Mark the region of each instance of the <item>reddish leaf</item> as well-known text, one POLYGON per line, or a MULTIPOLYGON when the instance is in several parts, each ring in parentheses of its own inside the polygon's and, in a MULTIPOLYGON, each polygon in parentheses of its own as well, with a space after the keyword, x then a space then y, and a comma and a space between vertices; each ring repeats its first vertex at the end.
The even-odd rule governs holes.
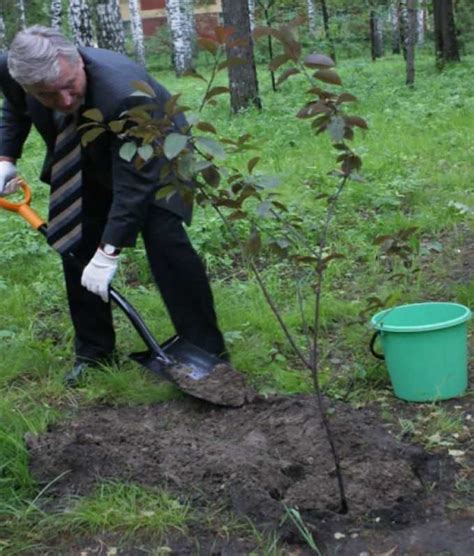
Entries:
POLYGON ((270 70, 275 72, 276 71, 277 71, 280 66, 284 64, 290 60, 289 56, 286 54, 282 54, 273 58, 268 65, 270 70))
POLYGON ((217 41, 219 44, 223 45, 227 43, 230 36, 232 36, 235 32, 235 28, 228 26, 230 27, 221 26, 217 26, 214 30, 217 41))
POLYGON ((313 74, 315 78, 327 83, 337 85, 342 85, 342 81, 339 75, 335 71, 327 69, 322 69, 317 71, 313 74))
POLYGON ((323 69, 328 69, 334 67, 335 65, 334 61, 328 56, 314 53, 307 56, 304 60, 304 65, 310 68, 315 68, 325 70, 323 69))
POLYGON ((349 93, 343 93, 339 95, 337 99, 337 104, 340 104, 344 102, 353 102, 357 101, 357 97, 349 93))
POLYGON ((199 130, 204 131, 210 132, 216 134, 217 132, 216 128, 211 124, 207 122, 200 122, 196 124, 196 126, 199 130))
POLYGON ((249 174, 251 174, 255 166, 256 166, 260 159, 260 157, 257 157, 253 158, 248 162, 247 166, 249 174))
POLYGON ((217 187, 219 185, 220 181, 220 174, 214 166, 207 168, 202 171, 202 175, 207 184, 208 184, 213 187, 217 187))
POLYGON ((218 43, 209 38, 201 37, 197 38, 197 43, 200 48, 209 52, 215 56, 217 54, 218 50, 218 43))
POLYGON ((317 102, 313 102, 309 103, 298 112, 297 117, 302 119, 314 117, 318 114, 325 113, 325 114, 330 113, 331 109, 324 103, 319 101, 317 102))
POLYGON ((261 250, 261 238, 258 229, 254 226, 253 226, 249 237, 245 245, 245 253, 251 256, 257 256, 261 250))
POLYGON ((277 80, 276 84, 279 85, 288 79, 291 75, 295 75, 301 73, 299 69, 292 67, 293 68, 289 68, 282 73, 277 80))
POLYGON ((249 63, 249 61, 242 58, 236 57, 231 57, 226 60, 218 65, 217 68, 218 71, 231 67, 239 65, 245 65, 249 63))
POLYGON ((346 257, 342 254, 338 253, 333 253, 325 257, 321 260, 321 265, 325 267, 330 261, 336 259, 341 259, 346 257))
POLYGON ((208 82, 207 79, 196 71, 194 70, 190 70, 182 74, 184 78, 185 77, 191 77, 199 79, 207 83, 208 82))
POLYGON ((238 210, 229 215, 228 219, 232 221, 244 219, 247 217, 247 213, 244 211, 238 210))
POLYGON ((282 32, 277 29, 261 26, 263 27, 256 27, 252 33, 253 37, 257 40, 262 37, 271 36, 285 43, 285 36, 282 32))
POLYGON ((364 129, 368 130, 368 126, 366 122, 363 118, 356 116, 346 116, 345 119, 346 123, 350 126, 355 126, 364 129))
POLYGON ((209 92, 205 95, 205 99, 208 100, 218 95, 222 94, 229 93, 229 88, 227 87, 221 86, 218 86, 214 87, 208 91, 209 92))

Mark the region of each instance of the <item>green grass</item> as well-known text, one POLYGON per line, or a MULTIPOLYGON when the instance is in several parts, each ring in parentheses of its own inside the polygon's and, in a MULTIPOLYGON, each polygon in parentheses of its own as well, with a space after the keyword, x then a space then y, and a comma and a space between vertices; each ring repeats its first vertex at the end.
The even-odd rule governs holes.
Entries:
MULTIPOLYGON (((468 139, 474 127, 474 101, 470 87, 472 56, 438 74, 431 57, 421 55, 417 61, 417 80, 414 90, 405 88, 403 61, 390 56, 373 64, 360 58, 341 62, 338 68, 346 89, 360 98, 350 111, 367 119, 371 131, 357 134, 354 146, 364 160, 364 183, 351 183, 340 202, 330 238, 332 247, 346 257, 330 266, 325 278, 322 313, 322 348, 321 379, 324 390, 333 397, 360 404, 391 397, 385 368, 369 356, 368 297, 390 298, 392 304, 439 298, 474 305, 473 282, 449 283, 450 263, 472 229, 472 212, 456 209, 456 202, 472 208, 474 188, 471 176, 474 147, 468 139), (400 260, 392 260, 392 272, 374 240, 379 235, 394 234, 410 226, 418 227, 412 241, 412 268, 421 268, 418 273, 405 268, 400 260), (441 245, 440 253, 422 251, 429 242, 441 245)), ((159 531, 185 527, 191 511, 163 493, 144 491, 133 485, 105 485, 93 496, 75 501, 62 516, 45 514, 43 498, 29 474, 23 434, 40 432, 74 407, 95 404, 127 405, 152 404, 181 395, 174 387, 158 384, 130 361, 91 375, 79 391, 67 392, 60 379, 73 360, 73 342, 59 260, 20 218, 0 212, 0 299, 0 553, 15 554, 47 543, 59 526, 70 534, 117 530, 132 533, 144 524, 159 531)), ((251 110, 232 118, 224 96, 201 115, 230 138, 251 132, 257 151, 232 157, 227 162, 244 170, 247 158, 262 157, 256 173, 281 176, 280 195, 287 204, 303 216, 303 232, 314 241, 316 229, 325 210, 323 202, 315 199, 317 193, 334 191, 335 183, 327 174, 336 164, 327 137, 313 137, 308 124, 293 117, 304 102, 307 84, 298 76, 285 83, 277 94, 272 93, 267 72, 259 68, 264 111, 251 110)), ((205 260, 212 277, 217 309, 234 361, 261 392, 310 392, 310 380, 294 357, 252 277, 243 266, 218 217, 209 209, 197 209, 190 235, 205 260)), ((264 278, 302 350, 308 346, 301 321, 300 298, 305 317, 309 322, 313 312, 312 277, 302 276, 298 295, 292 266, 264 252, 258 262, 264 278)), ((160 341, 173 334, 172 326, 151 281, 141 244, 135 251, 126 251, 116 285, 137 308, 160 341)), ((38 182, 43 150, 39 136, 32 134, 24 151, 20 169, 34 189, 34 205, 44 216, 47 212, 47 188, 38 182)), ((186 104, 196 109, 205 86, 196 80, 176 79, 169 71, 156 75, 173 92, 180 91, 186 104)), ((119 347, 124 362, 127 353, 143 348, 124 316, 115 311, 119 347)), ((448 436, 458 425, 445 414, 432 419, 448 436)), ((414 426, 427 439, 436 433, 418 421, 414 426)), ((278 231, 272 221, 262 224, 270 235, 278 231)))

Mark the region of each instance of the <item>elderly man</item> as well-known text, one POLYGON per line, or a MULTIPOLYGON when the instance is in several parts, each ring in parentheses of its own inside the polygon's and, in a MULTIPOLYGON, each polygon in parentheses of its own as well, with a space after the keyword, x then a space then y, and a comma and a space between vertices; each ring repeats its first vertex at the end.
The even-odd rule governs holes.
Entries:
MULTIPOLYGON (((156 191, 165 184, 160 182, 160 170, 166 161, 161 158, 151 159, 139 169, 120 157, 121 139, 111 132, 105 133, 85 147, 81 147, 77 127, 84 122, 82 114, 91 107, 100 110, 106 122, 116 120, 125 110, 140 103, 150 103, 150 98, 132 95, 134 81, 145 81, 157 95, 153 101, 162 107, 171 95, 142 68, 123 55, 101 49, 77 48, 56 30, 40 26, 34 26, 16 34, 7 55, 0 55, 0 87, 4 96, 0 129, 0 195, 7 195, 15 191, 16 161, 20 158, 23 145, 33 124, 46 143, 46 156, 40 179, 51 185, 48 242, 61 254, 72 252, 87 264, 81 273, 64 256, 63 263, 70 313, 74 327, 76 359, 72 370, 65 376, 66 384, 75 385, 88 368, 112 361, 115 349, 115 338, 108 289, 116 271, 121 249, 135 246, 138 234, 142 235, 151 271, 178 334, 208 352, 225 357, 226 353, 222 335, 218 327, 211 292, 203 264, 194 250, 183 227, 183 221, 190 223, 191 207, 178 195, 156 200, 156 191)), ((180 114, 173 120, 177 130, 186 125, 185 118, 180 114)))

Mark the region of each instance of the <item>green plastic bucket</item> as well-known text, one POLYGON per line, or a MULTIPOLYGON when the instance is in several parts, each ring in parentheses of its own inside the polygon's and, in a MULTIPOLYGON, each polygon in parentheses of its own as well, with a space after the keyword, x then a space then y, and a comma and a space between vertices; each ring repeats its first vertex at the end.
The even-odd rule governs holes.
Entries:
POLYGON ((467 327, 472 312, 461 304, 442 302, 427 302, 400 306, 384 310, 371 317, 371 325, 377 331, 372 340, 371 347, 375 356, 385 359, 395 395, 403 400, 420 402, 447 399, 462 395, 467 387, 467 327), (381 339, 384 355, 381 356, 374 352, 373 345, 377 334, 381 339))

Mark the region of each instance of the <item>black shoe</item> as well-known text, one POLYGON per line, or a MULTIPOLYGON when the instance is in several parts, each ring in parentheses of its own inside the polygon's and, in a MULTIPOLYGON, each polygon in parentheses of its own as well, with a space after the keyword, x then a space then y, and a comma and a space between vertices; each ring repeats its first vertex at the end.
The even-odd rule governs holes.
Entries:
POLYGON ((92 364, 84 361, 76 362, 72 370, 66 373, 63 379, 64 385, 67 387, 73 388, 78 386, 88 371, 90 369, 95 366, 92 364))

